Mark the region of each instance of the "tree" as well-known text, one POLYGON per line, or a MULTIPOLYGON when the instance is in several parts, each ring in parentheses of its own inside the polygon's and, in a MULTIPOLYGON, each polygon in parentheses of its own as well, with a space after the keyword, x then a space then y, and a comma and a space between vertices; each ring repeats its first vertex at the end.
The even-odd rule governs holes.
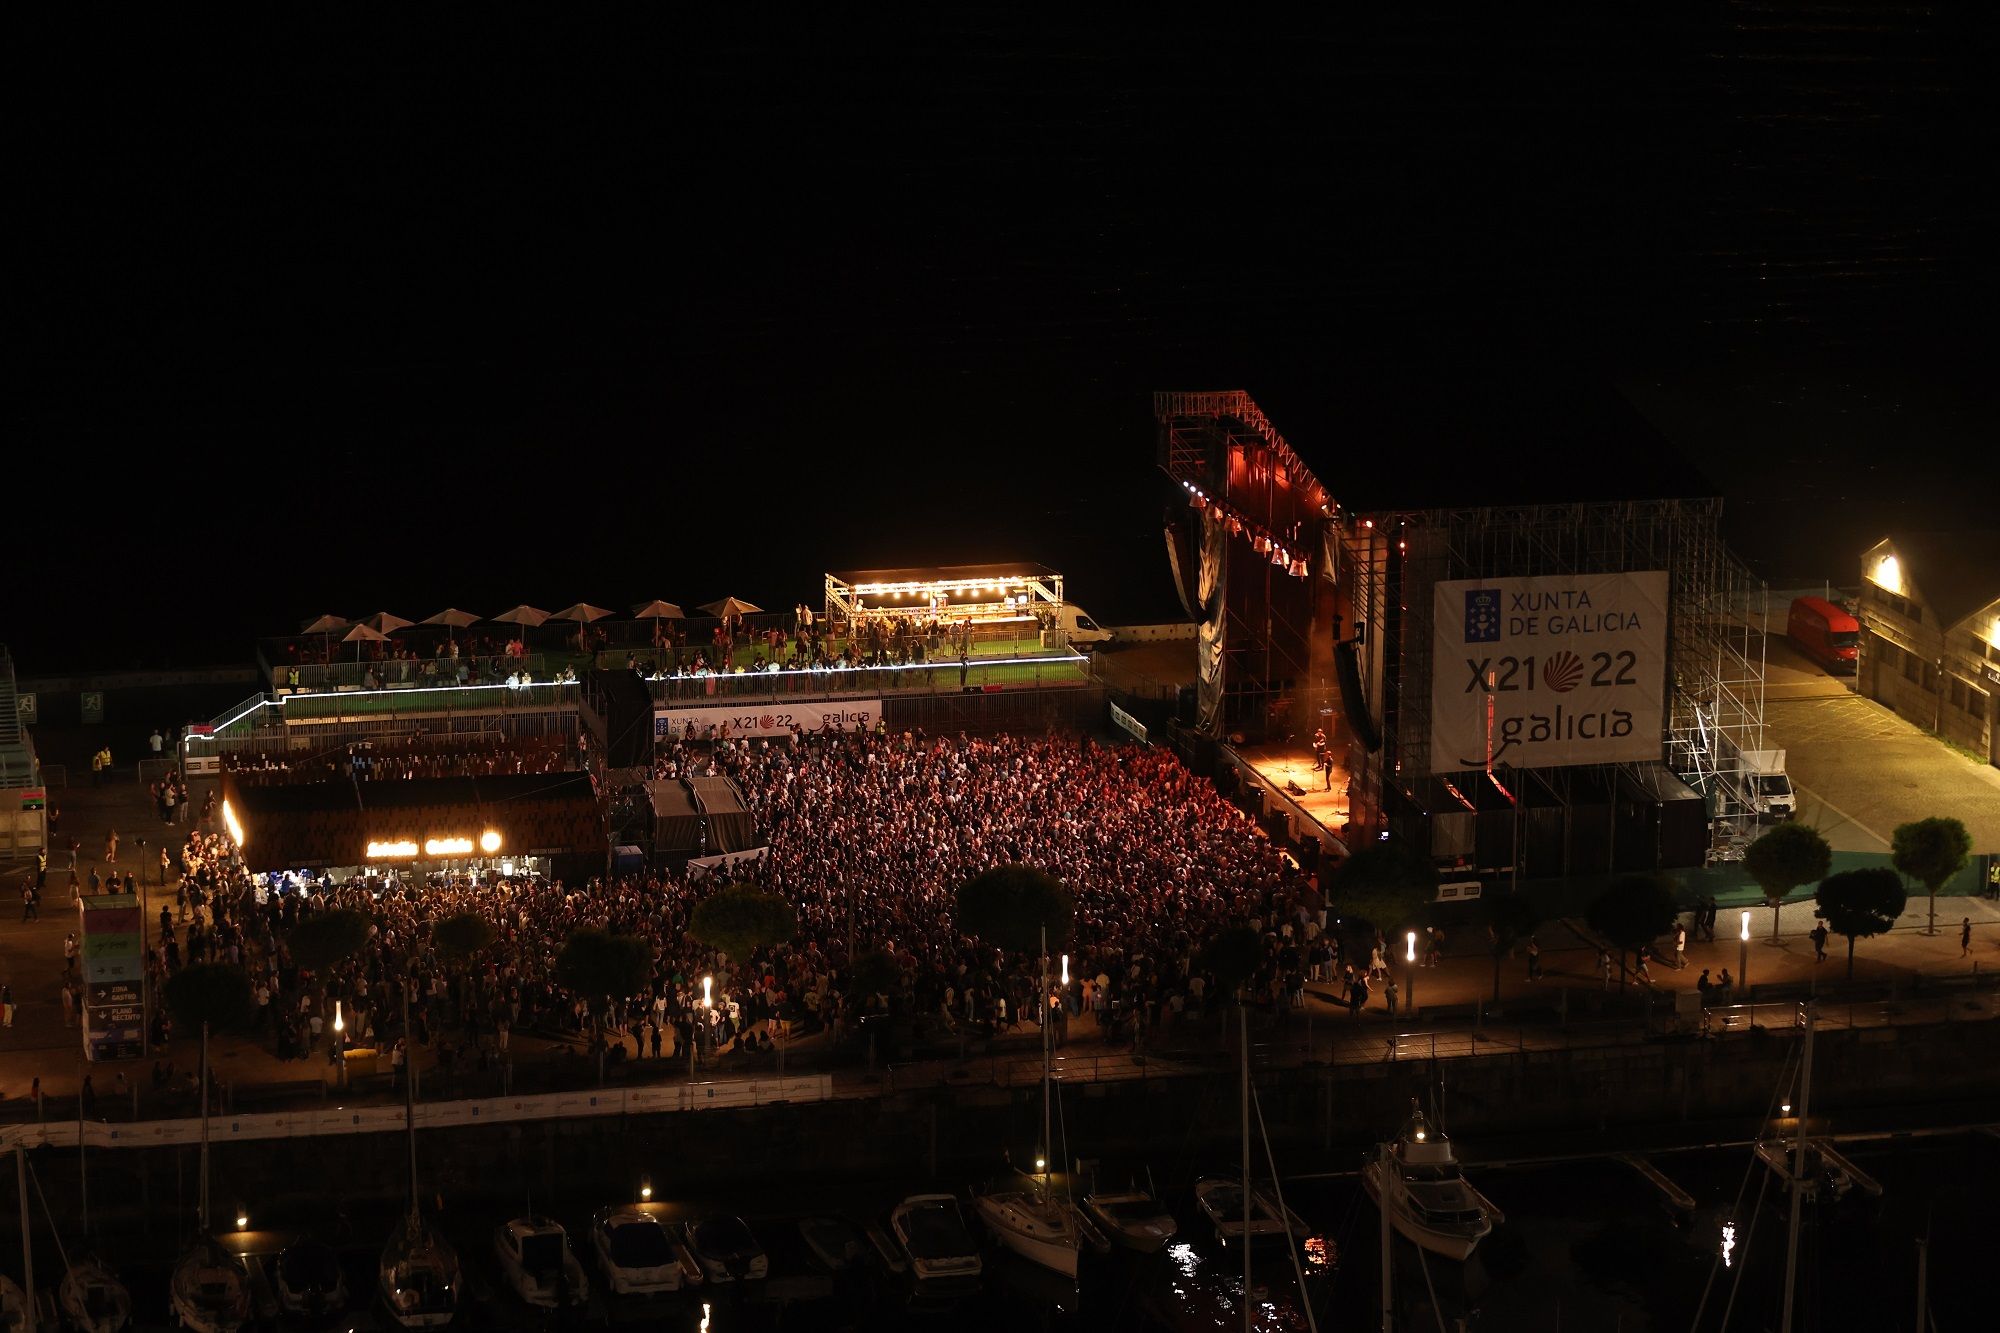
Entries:
POLYGON ((730 884, 697 905, 692 915, 689 932, 696 940, 725 954, 734 963, 743 964, 757 948, 787 942, 797 934, 797 913, 791 904, 780 895, 742 884, 730 884))
POLYGON ((1938 891, 1965 866, 1970 856, 1971 842, 1965 826, 1958 819, 1934 817, 1899 825, 1892 834, 1892 861, 1896 870, 1924 885, 1929 896, 1929 922, 1927 933, 1936 934, 1935 898, 1938 891))
POLYGON ((555 971, 559 983, 586 1000, 595 1014, 599 999, 629 997, 644 988, 651 979, 652 959, 643 938, 627 934, 612 934, 597 928, 586 927, 573 930, 557 955, 555 971))
POLYGON ((1482 895, 1480 899, 1480 914, 1489 930, 1493 957, 1493 999, 1497 1003, 1500 997, 1502 963, 1520 941, 1532 933, 1541 920, 1541 914, 1528 897, 1517 892, 1500 891, 1482 895))
POLYGON ((1745 854, 1744 866, 1773 908, 1772 939, 1778 938, 1779 913, 1786 896, 1800 885, 1815 883, 1826 876, 1830 867, 1830 849, 1825 839, 1817 830, 1796 821, 1789 821, 1776 826, 1753 842, 1745 854))
POLYGON ((1013 863, 990 869, 962 883, 956 895, 960 930, 1006 951, 1029 954, 1062 949, 1070 940, 1075 905, 1070 891, 1055 878, 1031 866, 1013 863))
POLYGON ((1230 997, 1253 976, 1266 954, 1263 937, 1246 926, 1227 928, 1211 937, 1201 950, 1197 963, 1200 969, 1213 975, 1222 999, 1230 997))
POLYGON ((1833 933, 1845 936, 1848 941, 1848 979, 1852 981, 1855 941, 1859 939, 1885 933, 1891 929, 1907 904, 1907 892, 1899 873, 1887 867, 1870 867, 1831 874, 1821 881, 1817 893, 1818 908, 1833 933))
POLYGON ((1624 875, 1589 904, 1585 918, 1591 929, 1619 950, 1622 987, 1625 983, 1626 954, 1656 940, 1674 925, 1678 912, 1672 887, 1657 875, 1624 875))
POLYGON ((496 935, 495 927, 485 918, 474 912, 467 911, 452 914, 437 921, 432 927, 432 943, 438 954, 446 958, 463 959, 479 953, 492 943, 496 935))
POLYGON ((1435 867, 1427 856, 1398 839, 1368 843, 1339 864, 1332 879, 1332 906, 1342 918, 1362 918, 1385 935, 1420 919, 1436 900, 1439 878, 1435 867))
POLYGON ((901 969, 888 951, 879 949, 860 955, 851 966, 849 977, 849 996, 855 1004, 864 1004, 876 994, 892 995, 898 990, 901 980, 901 969))
POLYGON ((303 919, 288 932, 285 942, 293 960, 299 967, 316 973, 323 972, 358 953, 366 946, 370 930, 369 920, 362 912, 349 909, 336 909, 314 914, 303 919))
POLYGON ((252 1015, 254 1004, 250 982, 242 967, 223 963, 204 963, 187 966, 170 978, 164 989, 164 1000, 178 1027, 183 1031, 197 1032, 205 1022, 212 1032, 226 1031, 239 1025, 252 1015))

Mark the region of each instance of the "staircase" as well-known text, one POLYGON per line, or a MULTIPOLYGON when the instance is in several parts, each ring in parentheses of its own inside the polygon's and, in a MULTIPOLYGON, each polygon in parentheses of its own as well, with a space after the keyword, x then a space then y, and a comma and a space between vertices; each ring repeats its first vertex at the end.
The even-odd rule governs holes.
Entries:
POLYGON ((19 700, 14 669, 11 656, 4 645, 0 645, 0 786, 34 786, 37 781, 37 769, 33 752, 19 717, 19 700))

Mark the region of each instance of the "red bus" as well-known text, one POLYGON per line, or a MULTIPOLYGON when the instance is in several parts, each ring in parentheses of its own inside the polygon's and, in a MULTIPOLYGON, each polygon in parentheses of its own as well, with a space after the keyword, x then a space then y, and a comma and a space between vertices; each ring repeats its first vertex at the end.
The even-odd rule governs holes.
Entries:
POLYGON ((1805 596, 1791 602, 1787 637, 1805 654, 1834 674, 1854 674, 1857 668, 1860 626, 1857 620, 1837 606, 1821 597, 1805 596))

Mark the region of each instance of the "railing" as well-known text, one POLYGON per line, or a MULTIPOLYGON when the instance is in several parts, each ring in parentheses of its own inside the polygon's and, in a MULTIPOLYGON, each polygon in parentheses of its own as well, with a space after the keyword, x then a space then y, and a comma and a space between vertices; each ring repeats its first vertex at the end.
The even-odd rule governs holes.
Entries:
POLYGON ((271 673, 272 688, 281 694, 346 690, 415 688, 462 683, 502 683, 510 675, 523 671, 540 680, 549 680, 565 665, 574 664, 574 657, 566 659, 541 653, 530 653, 521 657, 485 655, 456 658, 407 658, 373 661, 274 665, 271 673), (290 671, 298 671, 298 685, 290 685, 290 671))
POLYGON ((974 659, 963 667, 954 659, 921 665, 753 672, 722 675, 664 677, 648 681, 656 704, 694 706, 741 700, 827 699, 882 694, 957 694, 969 689, 1039 689, 1088 683, 1088 659, 1078 655, 995 661, 974 659))

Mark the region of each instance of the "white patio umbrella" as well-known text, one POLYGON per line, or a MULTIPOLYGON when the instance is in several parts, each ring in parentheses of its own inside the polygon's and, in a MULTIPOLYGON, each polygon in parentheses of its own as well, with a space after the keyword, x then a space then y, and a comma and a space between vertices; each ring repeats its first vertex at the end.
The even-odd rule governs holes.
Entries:
POLYGON ((454 608, 449 608, 424 619, 421 624, 427 626, 445 626, 448 631, 448 641, 455 644, 455 629, 468 627, 478 622, 479 616, 454 608))
POLYGON ((513 624, 530 627, 539 627, 552 617, 548 613, 528 605, 522 604, 490 618, 493 622, 513 624))
POLYGON ((301 635, 319 633, 323 638, 323 650, 330 661, 330 634, 344 630, 351 622, 344 618, 328 614, 320 616, 305 624, 301 631, 301 635))
POLYGON ((607 609, 580 602, 548 616, 548 620, 571 621, 589 623, 611 616, 613 612, 607 609))
POLYGON ((663 600, 657 599, 633 608, 634 619, 678 619, 685 618, 683 610, 677 605, 663 600))
POLYGON ((386 635, 398 630, 412 626, 415 622, 382 610, 366 618, 360 622, 386 635))
POLYGON ((388 640, 388 635, 366 624, 356 624, 343 636, 342 643, 354 643, 356 647, 355 659, 358 663, 360 656, 360 643, 365 642, 383 642, 388 640))
POLYGON ((738 617, 763 611, 761 607, 743 600, 730 596, 715 602, 703 605, 700 609, 720 618, 738 617))

